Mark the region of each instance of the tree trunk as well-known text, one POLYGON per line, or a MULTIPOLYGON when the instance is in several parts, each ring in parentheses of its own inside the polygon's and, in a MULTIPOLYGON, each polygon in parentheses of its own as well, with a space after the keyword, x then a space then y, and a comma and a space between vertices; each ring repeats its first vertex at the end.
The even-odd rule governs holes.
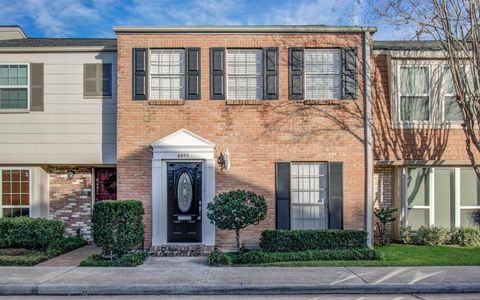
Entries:
POLYGON ((236 244, 238 252, 240 252, 240 247, 241 249, 240 242, 241 244, 240 237, 240 230, 235 230, 236 234, 236 244))

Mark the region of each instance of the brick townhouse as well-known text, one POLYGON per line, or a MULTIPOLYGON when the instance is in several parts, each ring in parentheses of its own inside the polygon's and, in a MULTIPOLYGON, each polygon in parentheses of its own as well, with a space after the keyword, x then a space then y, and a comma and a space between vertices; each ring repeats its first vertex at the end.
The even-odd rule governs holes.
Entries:
POLYGON ((160 255, 170 251, 186 254, 211 250, 215 246, 228 249, 235 244, 233 232, 216 230, 206 217, 206 207, 216 194, 236 189, 246 189, 264 195, 268 204, 268 217, 258 225, 248 227, 242 235, 245 246, 256 246, 263 229, 366 229, 369 233, 373 230, 372 206, 393 206, 399 208, 399 217, 391 231, 397 239, 400 226, 438 225, 448 227, 471 226, 470 211, 480 207, 478 182, 469 165, 459 113, 454 101, 448 70, 439 48, 432 42, 371 41, 375 27, 290 26, 115 27, 117 39, 29 39, 18 26, 2 26, 0 30, 0 216, 29 216, 61 219, 68 225, 68 234, 90 238, 90 215, 94 202, 108 199, 139 199, 145 207, 145 248, 160 255))
POLYGON ((203 27, 116 27, 118 62, 118 88, 117 151, 118 197, 142 200, 146 211, 145 220, 146 230, 145 245, 161 251, 165 245, 187 243, 229 248, 234 245, 234 233, 216 230, 206 217, 206 207, 215 194, 237 189, 246 189, 264 195, 268 204, 268 217, 257 226, 248 227, 242 235, 245 245, 257 245, 262 230, 275 228, 288 229, 365 229, 367 220, 365 212, 368 194, 366 173, 372 171, 366 156, 368 151, 365 120, 369 90, 364 78, 371 36, 375 29, 364 27, 293 26, 257 26, 203 27), (186 187, 191 191, 186 202, 177 191, 186 187))

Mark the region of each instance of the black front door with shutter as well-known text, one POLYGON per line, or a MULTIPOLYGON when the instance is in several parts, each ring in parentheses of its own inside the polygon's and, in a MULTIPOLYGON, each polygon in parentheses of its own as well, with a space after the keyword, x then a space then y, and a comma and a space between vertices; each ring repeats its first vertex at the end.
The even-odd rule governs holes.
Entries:
POLYGON ((201 216, 202 194, 202 163, 198 162, 169 162, 167 164, 168 206, 168 242, 201 242, 201 216))

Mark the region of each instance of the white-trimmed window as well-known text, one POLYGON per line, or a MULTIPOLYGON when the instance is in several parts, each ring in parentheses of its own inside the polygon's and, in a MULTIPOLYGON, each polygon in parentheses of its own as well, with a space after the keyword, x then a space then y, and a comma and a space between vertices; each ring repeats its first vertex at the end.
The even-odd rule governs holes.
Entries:
POLYGON ((0 64, 0 110, 29 110, 29 68, 28 64, 0 64))
POLYGON ((172 100, 178 100, 185 99, 185 49, 153 49, 150 54, 150 67, 151 99, 172 100))
POLYGON ((227 49, 227 99, 232 100, 261 100, 263 97, 263 53, 261 49, 227 49))
POLYGON ((404 168, 404 204, 406 216, 405 223, 415 229, 421 226, 439 226, 448 228, 473 226, 471 215, 473 210, 480 208, 480 184, 473 169, 469 167, 455 167, 413 168, 404 168))
POLYGON ((291 229, 328 229, 328 211, 327 206, 328 188, 328 163, 323 163, 304 162, 300 163, 291 163, 291 229))
POLYGON ((399 111, 400 121, 405 122, 426 121, 430 121, 430 113, 431 107, 430 100, 430 86, 431 81, 430 66, 404 65, 406 66, 400 66, 399 73, 400 82, 399 97, 399 111))
POLYGON ((305 79, 305 99, 310 100, 333 99, 341 99, 341 69, 342 65, 341 58, 341 49, 305 49, 304 53, 305 79))
POLYGON ((0 192, 2 200, 1 205, 1 217, 8 217, 29 216, 30 212, 31 194, 31 175, 29 169, 23 169, 0 169, 1 176, 0 179, 0 192))

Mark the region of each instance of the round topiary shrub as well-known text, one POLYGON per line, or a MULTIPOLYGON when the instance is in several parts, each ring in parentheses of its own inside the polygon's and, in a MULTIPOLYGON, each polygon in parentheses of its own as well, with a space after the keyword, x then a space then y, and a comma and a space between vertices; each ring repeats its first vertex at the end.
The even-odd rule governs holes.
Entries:
POLYGON ((251 224, 254 225, 265 219, 267 212, 267 205, 264 197, 249 191, 241 190, 237 190, 217 195, 212 202, 207 205, 207 216, 216 227, 220 229, 225 229, 234 230, 236 234, 236 245, 239 252, 241 247, 240 234, 240 230, 251 224))

